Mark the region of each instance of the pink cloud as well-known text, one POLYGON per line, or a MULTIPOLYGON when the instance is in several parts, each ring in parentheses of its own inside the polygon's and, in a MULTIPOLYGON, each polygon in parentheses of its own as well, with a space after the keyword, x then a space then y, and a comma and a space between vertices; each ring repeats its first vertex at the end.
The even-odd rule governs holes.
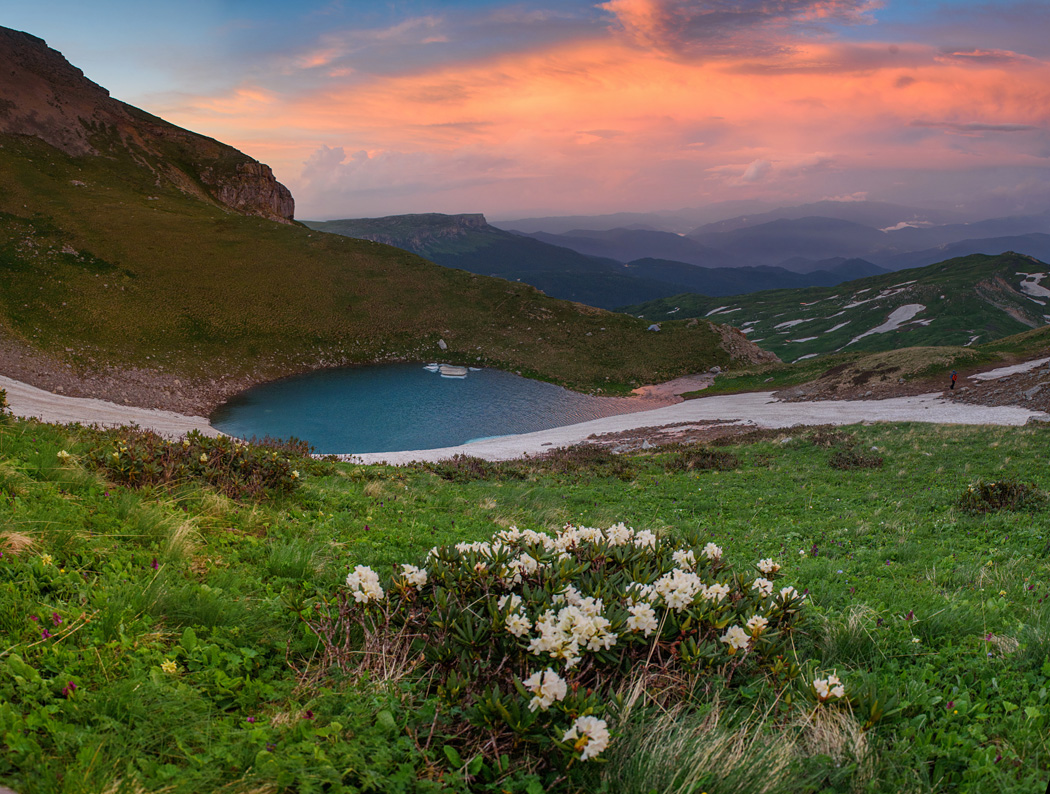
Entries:
MULTIPOLYGON (((940 49, 919 44, 845 43, 781 34, 777 54, 725 53, 718 59, 684 58, 616 36, 581 38, 551 46, 381 75, 354 73, 347 78, 294 82, 282 93, 247 84, 222 96, 179 98, 173 120, 235 144, 270 164, 295 193, 303 218, 428 211, 565 212, 687 206, 731 198, 808 198, 868 191, 872 173, 918 170, 943 173, 976 167, 1023 167, 1044 154, 1048 142, 1037 133, 1050 127, 1050 63, 1029 59, 946 58, 940 49)), ((764 30, 779 21, 864 18, 868 3, 684 3, 649 0, 610 0, 618 18, 659 38, 663 16, 692 8, 709 14, 732 5, 758 15, 754 25, 764 30)))

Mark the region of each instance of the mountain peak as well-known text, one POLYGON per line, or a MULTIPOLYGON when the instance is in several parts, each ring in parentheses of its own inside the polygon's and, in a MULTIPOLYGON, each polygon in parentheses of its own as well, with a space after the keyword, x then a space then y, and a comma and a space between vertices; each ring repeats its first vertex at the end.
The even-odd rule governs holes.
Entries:
POLYGON ((275 179, 270 168, 234 148, 176 126, 110 97, 109 91, 85 77, 84 73, 41 39, 28 33, 0 27, 0 121, 0 133, 34 137, 73 157, 96 156, 124 148, 141 167, 147 167, 189 193, 245 214, 289 223, 294 213, 294 201, 289 190, 275 179))

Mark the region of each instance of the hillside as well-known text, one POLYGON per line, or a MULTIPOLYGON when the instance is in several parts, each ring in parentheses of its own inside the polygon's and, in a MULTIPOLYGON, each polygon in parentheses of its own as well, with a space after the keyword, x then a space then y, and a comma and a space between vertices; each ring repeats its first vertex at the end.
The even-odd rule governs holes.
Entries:
POLYGON ((786 361, 797 361, 839 351, 876 351, 928 345, 970 346, 1046 325, 1050 318, 1047 303, 1050 292, 1042 283, 1050 272, 1050 266, 1030 257, 1008 253, 997 256, 977 255, 950 260, 935 265, 847 282, 834 287, 771 291, 723 298, 685 295, 630 307, 626 310, 654 321, 669 317, 700 317, 730 324, 744 332, 750 340, 786 361))
POLYGON ((0 32, 0 58, 9 65, 0 83, 0 325, 0 365, 7 376, 74 395, 102 397, 124 403, 201 413, 252 383, 319 367, 393 360, 439 360, 485 364, 584 389, 616 392, 733 361, 710 324, 667 323, 660 334, 648 332, 644 321, 548 298, 531 287, 444 268, 392 247, 312 231, 265 210, 267 199, 283 195, 266 167, 230 147, 173 126, 112 99, 39 39, 7 29, 0 32))
POLYGON ((608 309, 634 302, 668 296, 691 288, 689 283, 648 278, 627 272, 618 262, 579 253, 570 249, 501 230, 487 223, 482 214, 449 215, 430 213, 359 219, 344 219, 329 221, 303 221, 312 229, 391 245, 415 253, 444 266, 530 284, 550 296, 608 309))
POLYGON ((700 266, 699 257, 687 258, 690 251, 696 254, 702 247, 676 235, 659 232, 643 232, 620 229, 609 232, 587 232, 565 238, 563 247, 560 235, 524 235, 507 232, 488 224, 482 214, 448 215, 434 213, 370 218, 303 222, 312 229, 383 243, 416 253, 442 265, 531 284, 550 296, 610 309, 687 292, 720 295, 767 289, 836 284, 856 276, 884 270, 861 260, 834 259, 812 264, 803 275, 783 268, 745 266, 729 257, 721 256, 722 260, 733 261, 733 266, 700 266), (686 260, 653 258, 627 259, 651 243, 658 250, 679 252, 686 260), (598 250, 609 254, 608 258, 594 254, 598 250))

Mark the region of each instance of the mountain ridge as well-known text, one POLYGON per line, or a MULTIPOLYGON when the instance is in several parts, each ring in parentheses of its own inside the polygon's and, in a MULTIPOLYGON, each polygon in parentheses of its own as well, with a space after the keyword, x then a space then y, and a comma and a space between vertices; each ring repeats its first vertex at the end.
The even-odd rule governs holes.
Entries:
POLYGON ((108 90, 96 84, 41 39, 30 34, 0 27, 0 48, 6 68, 0 69, 0 133, 33 136, 72 156, 101 156, 111 153, 114 147, 124 147, 158 175, 183 190, 239 212, 287 223, 294 218, 294 200, 289 190, 275 179, 270 168, 234 148, 210 138, 185 130, 111 97, 108 90))

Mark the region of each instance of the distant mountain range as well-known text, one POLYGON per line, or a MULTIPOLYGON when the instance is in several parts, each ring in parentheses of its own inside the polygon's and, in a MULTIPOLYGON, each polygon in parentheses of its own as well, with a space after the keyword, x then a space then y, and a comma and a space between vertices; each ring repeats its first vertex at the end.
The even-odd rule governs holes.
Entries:
POLYGON ((1050 265, 1025 255, 1009 253, 992 256, 977 254, 922 267, 850 281, 831 288, 788 289, 714 298, 689 293, 624 309, 650 321, 698 317, 732 325, 745 333, 749 340, 791 362, 839 351, 879 351, 913 346, 942 345, 970 346, 1050 324, 1050 265))
POLYGON ((539 218, 495 224, 544 242, 624 263, 646 258, 668 259, 706 267, 778 267, 805 274, 821 268, 824 260, 861 258, 888 271, 932 264, 951 257, 978 253, 997 254, 1009 250, 1042 258, 1048 256, 1045 235, 1050 234, 1050 212, 981 219, 964 218, 958 213, 877 202, 824 201, 728 218, 703 224, 683 233, 660 229, 657 215, 648 218, 654 225, 644 228, 626 225, 610 228, 606 224, 616 216, 601 216, 590 220, 579 217, 571 219, 577 225, 571 228, 539 218))
POLYGON ((741 266, 738 260, 711 251, 690 239, 664 232, 619 229, 607 232, 586 232, 573 237, 583 249, 549 243, 547 239, 562 239, 559 235, 526 236, 505 231, 488 224, 482 215, 421 214, 377 218, 303 222, 310 228, 399 247, 446 266, 527 283, 550 295, 607 309, 686 292, 698 292, 708 295, 726 295, 759 289, 796 288, 817 285, 832 285, 850 279, 886 271, 860 259, 831 258, 810 264, 805 273, 769 266, 741 266), (657 253, 635 259, 630 255, 647 251, 657 253), (720 266, 718 262, 733 262, 735 266, 720 266))

